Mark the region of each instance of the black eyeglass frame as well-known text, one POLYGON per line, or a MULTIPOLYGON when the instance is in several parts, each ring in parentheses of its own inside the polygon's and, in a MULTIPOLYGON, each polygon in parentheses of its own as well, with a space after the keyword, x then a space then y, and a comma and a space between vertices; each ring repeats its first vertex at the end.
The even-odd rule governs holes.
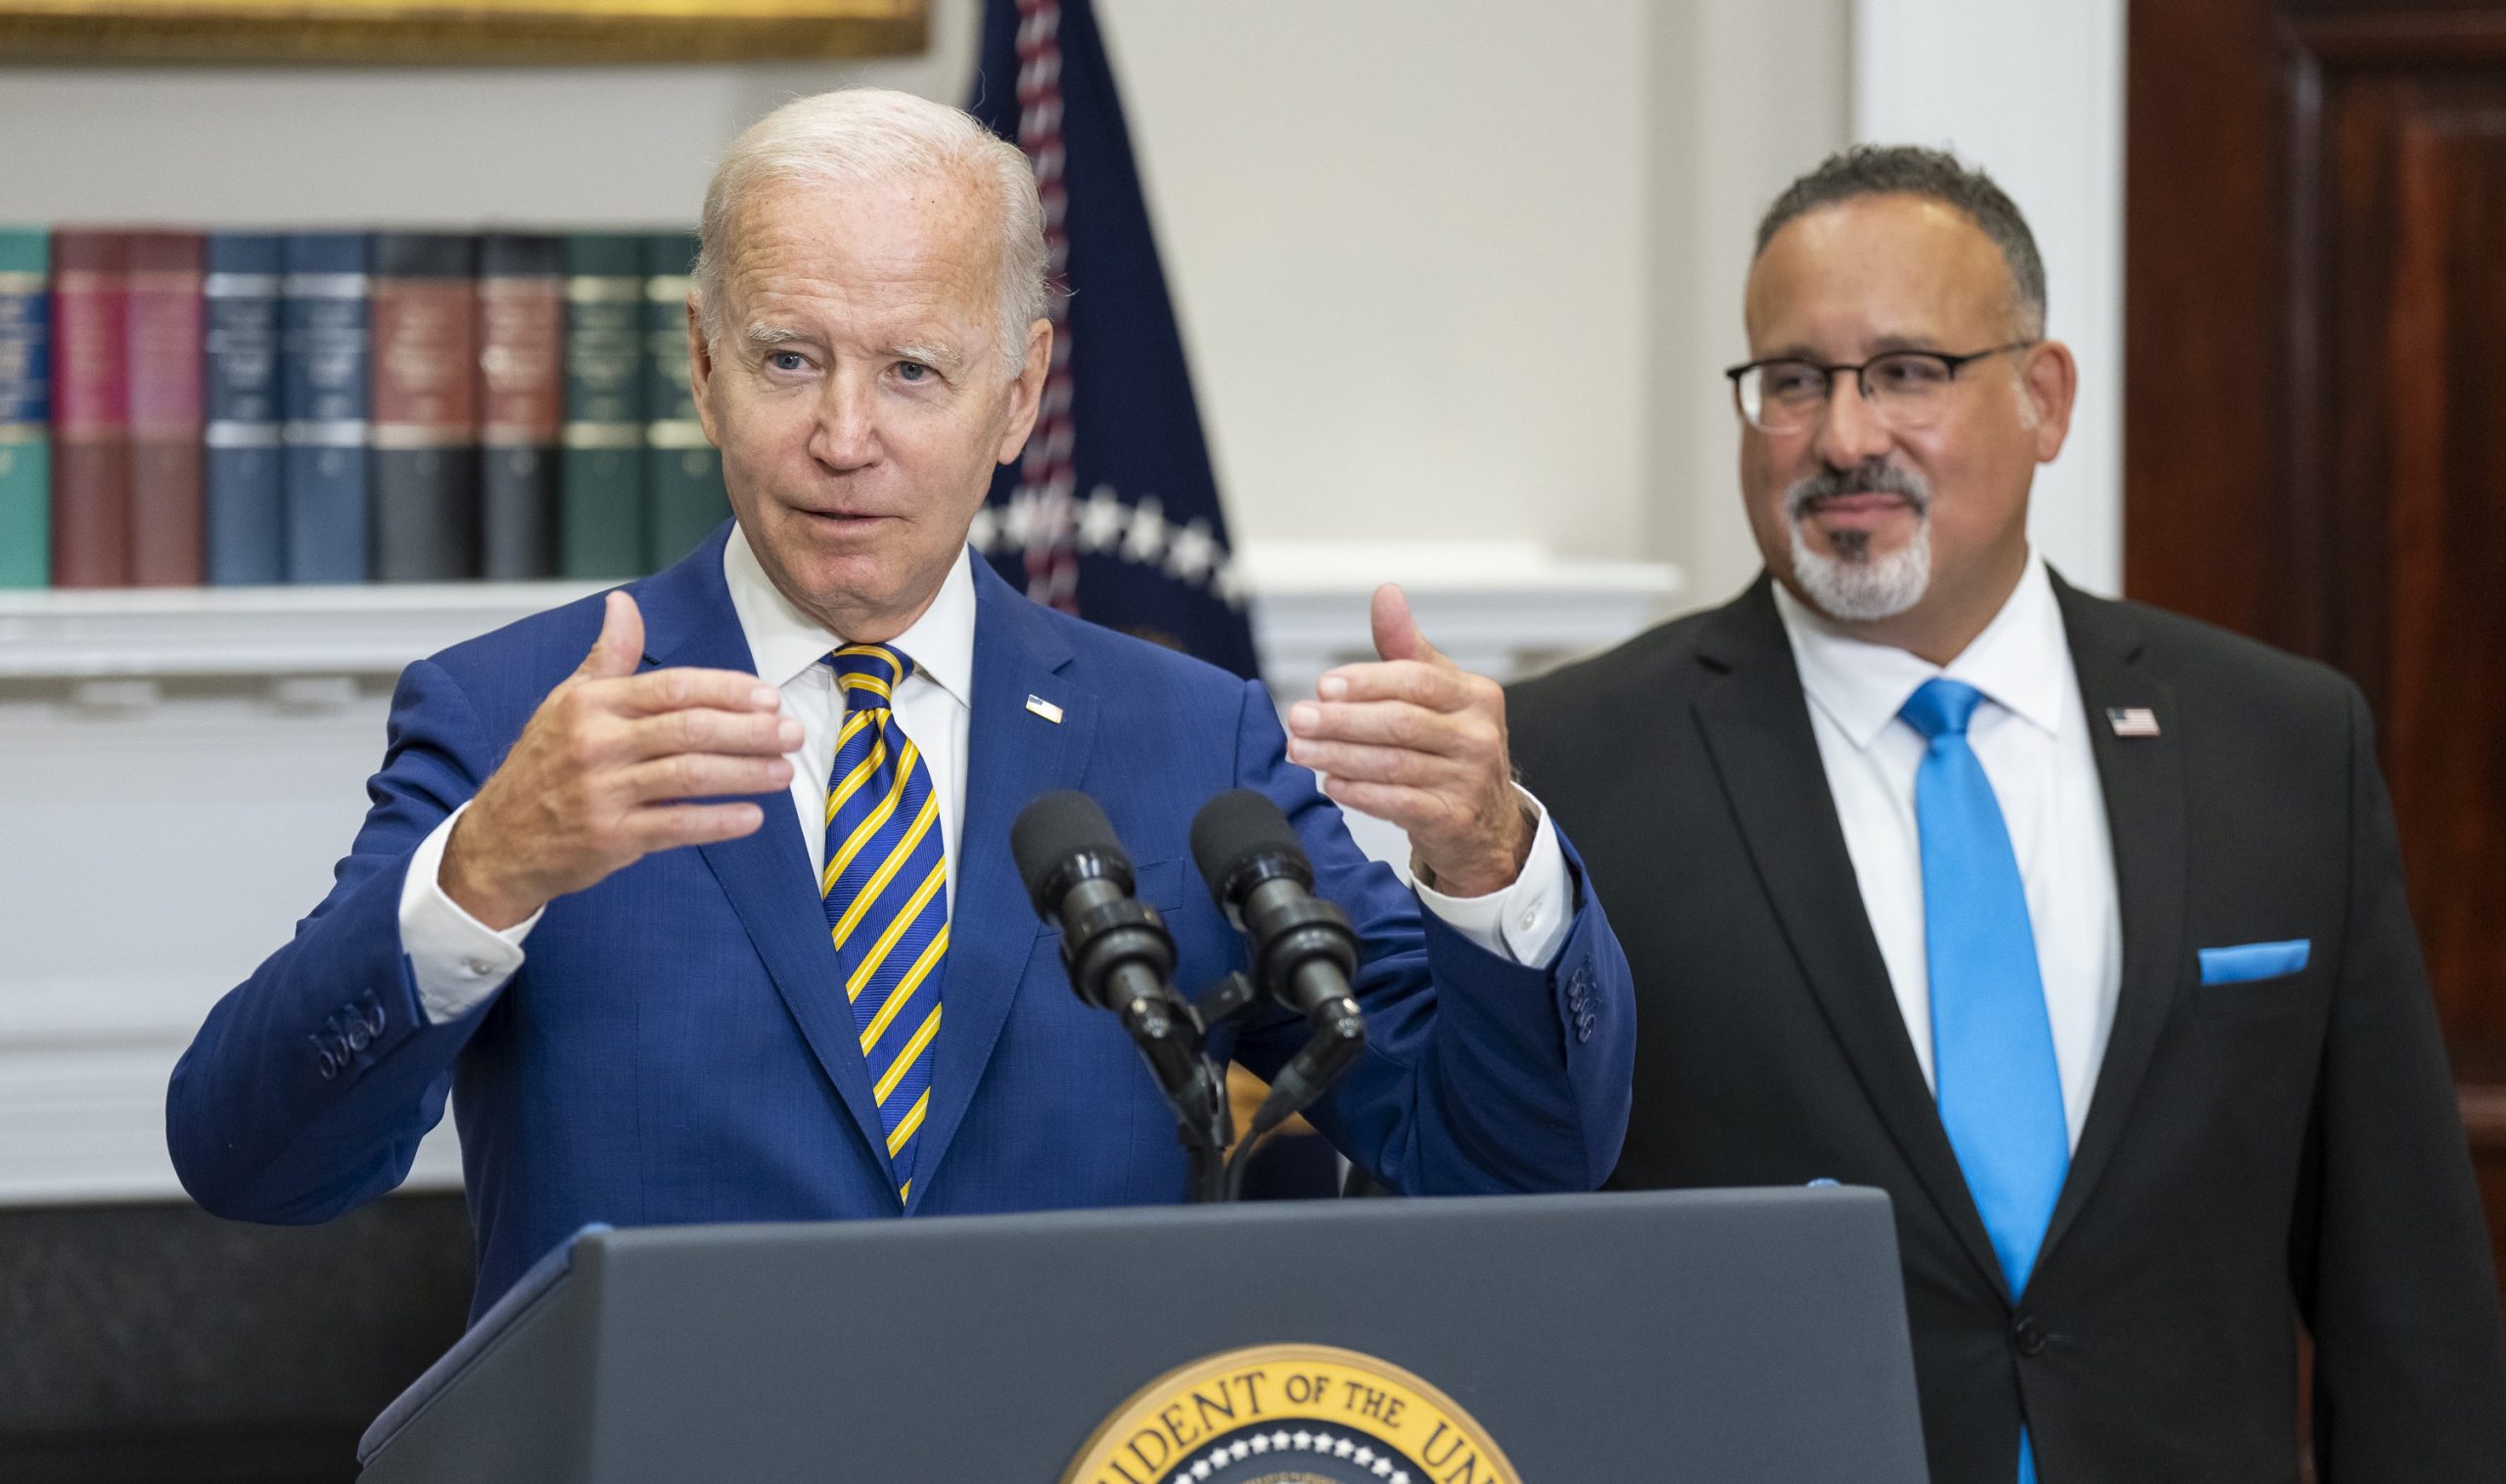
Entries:
POLYGON ((1960 371, 1969 364, 1997 354, 2033 348, 2043 342, 2038 337, 2019 340, 1971 352, 1953 353, 1908 348, 1887 351, 1859 363, 1822 363, 1797 355, 1766 357, 1727 368, 1723 373, 1731 383, 1735 408, 1746 423, 1762 432, 1774 431, 1748 416, 1741 394, 1741 380, 1750 373, 1771 365, 1788 363, 1802 364, 1820 370, 1827 380, 1820 404, 1833 399, 1837 373, 1852 371, 1859 394, 1876 409, 1881 404, 1874 396, 1866 376, 1869 367, 1881 361, 1904 356, 1917 356, 1941 363, 1947 381, 1955 382, 1960 371))

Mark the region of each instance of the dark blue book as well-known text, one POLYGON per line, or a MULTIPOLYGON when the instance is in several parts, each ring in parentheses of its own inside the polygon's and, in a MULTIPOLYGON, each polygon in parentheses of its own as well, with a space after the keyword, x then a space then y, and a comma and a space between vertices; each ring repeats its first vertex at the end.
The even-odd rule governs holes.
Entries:
POLYGON ((279 295, 282 273, 281 238, 273 233, 209 232, 204 286, 205 490, 208 580, 212 584, 267 584, 285 579, 285 490, 279 367, 279 295))
POLYGON ((285 573, 294 582, 358 582, 367 580, 370 374, 368 239, 365 233, 314 232, 291 234, 283 240, 280 366, 285 464, 285 573))

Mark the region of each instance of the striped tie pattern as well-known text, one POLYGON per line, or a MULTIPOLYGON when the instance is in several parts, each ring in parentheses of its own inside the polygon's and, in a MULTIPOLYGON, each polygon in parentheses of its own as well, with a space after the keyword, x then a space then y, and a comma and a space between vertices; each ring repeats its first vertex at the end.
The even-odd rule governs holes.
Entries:
POLYGON ((901 1205, 910 1199, 917 1139, 928 1110, 933 1044, 941 1024, 943 968, 949 938, 944 843, 929 769, 892 714, 892 693, 913 672, 910 658, 887 644, 842 646, 826 657, 847 713, 838 736, 826 809, 822 902, 882 1122, 901 1205))

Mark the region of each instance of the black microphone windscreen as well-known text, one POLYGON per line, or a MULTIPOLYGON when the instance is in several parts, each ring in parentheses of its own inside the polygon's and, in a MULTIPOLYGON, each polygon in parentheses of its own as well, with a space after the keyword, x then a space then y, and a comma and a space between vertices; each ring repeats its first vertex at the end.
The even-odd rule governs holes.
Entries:
POLYGON ((1196 866, 1220 904, 1225 904, 1229 884, 1241 868, 1264 855, 1284 861, 1311 886, 1311 868, 1291 824, 1276 804, 1256 790, 1236 789, 1212 798, 1196 814, 1190 833, 1190 846, 1196 866))
POLYGON ((1048 899, 1058 869, 1078 855, 1092 854, 1120 866, 1125 877, 1129 875, 1129 859, 1101 807, 1086 794, 1066 789, 1043 794, 1028 805, 1014 822, 1009 836, 1013 859, 1038 914, 1048 915, 1058 904, 1048 899))

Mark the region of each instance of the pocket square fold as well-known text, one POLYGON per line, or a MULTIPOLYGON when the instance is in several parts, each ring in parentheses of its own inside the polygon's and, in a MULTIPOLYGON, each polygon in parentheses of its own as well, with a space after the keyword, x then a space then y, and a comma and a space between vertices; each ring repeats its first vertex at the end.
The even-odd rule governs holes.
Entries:
POLYGON ((2305 967, 2310 955, 2310 939, 2200 949, 2201 984, 2217 985, 2265 979, 2298 972, 2305 967))

